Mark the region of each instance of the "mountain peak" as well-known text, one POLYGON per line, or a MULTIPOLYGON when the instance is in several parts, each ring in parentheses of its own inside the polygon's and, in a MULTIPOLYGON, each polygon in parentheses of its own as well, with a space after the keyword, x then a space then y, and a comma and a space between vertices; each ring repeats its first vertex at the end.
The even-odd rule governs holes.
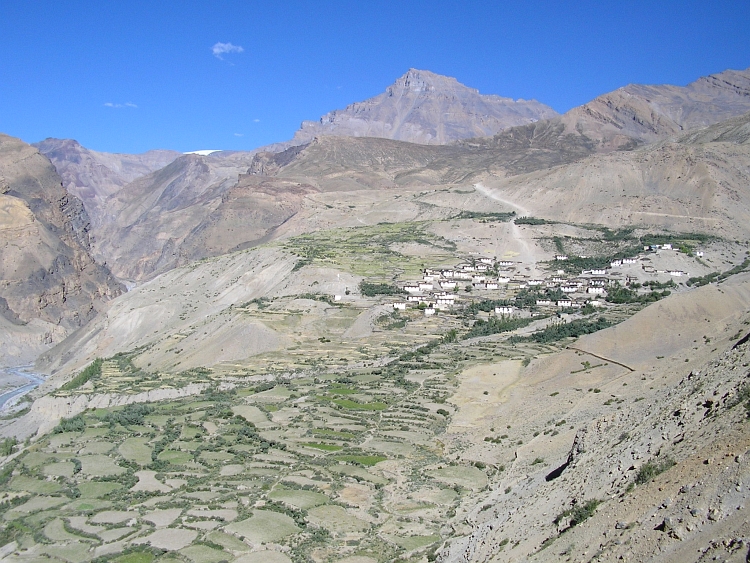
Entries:
POLYGON ((448 84, 454 87, 456 85, 463 86, 454 78, 441 75, 428 71, 411 68, 392 85, 388 87, 386 91, 390 93, 394 90, 408 90, 414 92, 421 92, 434 91, 448 84))
POLYGON ((315 137, 328 135, 358 137, 362 136, 385 138, 423 144, 445 144, 461 139, 493 135, 508 128, 554 117, 558 114, 551 108, 536 101, 516 100, 493 95, 482 95, 476 90, 462 84, 454 78, 437 74, 430 71, 411 68, 378 96, 352 104, 343 109, 330 112, 316 121, 305 121, 289 144, 293 146, 308 143, 315 137))

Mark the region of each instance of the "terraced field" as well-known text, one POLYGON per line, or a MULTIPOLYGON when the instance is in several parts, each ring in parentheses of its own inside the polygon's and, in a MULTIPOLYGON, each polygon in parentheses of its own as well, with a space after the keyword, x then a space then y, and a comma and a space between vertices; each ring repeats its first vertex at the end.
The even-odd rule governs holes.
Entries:
POLYGON ((7 560, 30 561, 52 556, 69 562, 113 558, 149 561, 164 550, 177 551, 184 559, 198 563, 239 559, 252 550, 271 550, 279 561, 302 561, 314 553, 316 558, 359 555, 381 560, 421 553, 439 544, 441 527, 461 502, 482 491, 495 471, 459 465, 442 457, 438 434, 444 431, 452 408, 446 401, 456 386, 450 371, 391 369, 351 371, 347 376, 321 373, 318 377, 289 379, 278 385, 208 387, 202 395, 175 401, 90 411, 69 421, 25 451, 7 473, 3 507, 4 535, 17 540, 17 552, 7 560))

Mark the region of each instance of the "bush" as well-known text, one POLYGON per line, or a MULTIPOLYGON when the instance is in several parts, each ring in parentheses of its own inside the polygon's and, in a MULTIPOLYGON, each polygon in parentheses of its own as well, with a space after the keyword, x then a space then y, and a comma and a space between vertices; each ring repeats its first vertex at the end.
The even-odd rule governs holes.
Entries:
POLYGON ((491 221, 500 222, 508 222, 516 216, 516 212, 487 212, 463 211, 453 219, 479 219, 483 222, 491 221))
POLYGON ((589 334, 603 329, 613 325, 603 317, 600 317, 596 320, 591 321, 584 319, 580 319, 567 323, 556 323, 551 325, 540 331, 538 331, 527 337, 522 337, 514 336, 508 340, 512 343, 533 341, 539 343, 548 343, 570 337, 578 337, 585 334, 589 334))
POLYGON ((504 316, 499 318, 490 318, 486 321, 480 319, 476 321, 472 327, 462 338, 467 339, 480 336, 485 336, 510 331, 527 326, 539 318, 532 318, 508 317, 504 316))
POLYGON ((566 518, 570 517, 568 527, 568 529, 572 528, 581 523, 593 515, 596 509, 601 502, 597 499, 593 499, 582 505, 577 505, 570 509, 564 511, 557 516, 554 520, 554 524, 559 524, 566 518))
POLYGON ((370 297, 381 295, 396 295, 404 292, 392 284, 382 283, 372 283, 363 281, 359 283, 359 288, 362 295, 370 297))
POLYGON ((135 425, 142 425, 144 422, 144 417, 152 412, 154 408, 149 405, 145 404, 134 403, 126 406, 121 410, 112 412, 107 415, 105 419, 112 424, 119 424, 124 426, 135 425))
POLYGON ((648 293, 639 294, 638 292, 624 287, 618 286, 609 290, 606 301, 617 304, 636 303, 645 304, 655 302, 672 294, 669 290, 665 289, 662 291, 652 291, 648 293))
POLYGON ((639 470, 635 478, 635 483, 639 485, 644 484, 650 481, 655 477, 675 465, 675 461, 668 457, 667 457, 660 461, 652 460, 644 464, 639 470))
POLYGON ((556 223, 553 221, 549 221, 544 219, 527 216, 519 217, 514 219, 514 223, 518 225, 540 225, 552 223, 556 223))
POLYGON ((7 456, 12 454, 14 449, 18 442, 14 437, 10 437, 4 439, 0 444, 0 456, 7 456))
POLYGON ((81 432, 85 429, 86 425, 84 417, 80 414, 70 418, 63 418, 53 431, 55 434, 67 432, 81 432))

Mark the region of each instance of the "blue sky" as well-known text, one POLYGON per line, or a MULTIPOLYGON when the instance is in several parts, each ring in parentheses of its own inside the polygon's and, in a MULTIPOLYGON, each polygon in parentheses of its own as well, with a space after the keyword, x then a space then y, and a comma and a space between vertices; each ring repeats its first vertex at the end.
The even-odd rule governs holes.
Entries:
POLYGON ((245 150, 290 138, 303 119, 316 119, 328 111, 377 95, 411 67, 452 76, 485 94, 537 99, 562 112, 627 83, 666 83, 683 85, 705 74, 750 67, 750 1, 720 1, 512 1, 349 1, 287 2, 160 0, 100 1, 0 0, 0 131, 33 142, 49 137, 74 138, 91 149, 112 152, 141 152, 152 148, 245 150), (231 45, 214 53, 216 43, 231 45))

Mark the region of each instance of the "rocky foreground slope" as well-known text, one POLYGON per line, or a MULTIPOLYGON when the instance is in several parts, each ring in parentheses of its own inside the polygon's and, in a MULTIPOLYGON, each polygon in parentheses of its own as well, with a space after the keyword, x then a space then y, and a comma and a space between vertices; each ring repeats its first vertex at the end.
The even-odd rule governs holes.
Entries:
POLYGON ((750 499, 750 382, 748 371, 750 352, 746 336, 750 331, 750 278, 746 274, 717 287, 707 286, 693 293, 670 297, 614 327, 579 339, 564 352, 534 361, 520 380, 501 382, 500 400, 482 416, 448 428, 449 444, 473 443, 461 456, 504 467, 502 477, 487 495, 453 524, 453 530, 465 536, 448 542, 437 559, 444 562, 515 561, 745 561, 749 553, 747 504, 750 499), (488 426, 507 436, 500 444, 481 440, 483 434, 493 436, 488 426))

